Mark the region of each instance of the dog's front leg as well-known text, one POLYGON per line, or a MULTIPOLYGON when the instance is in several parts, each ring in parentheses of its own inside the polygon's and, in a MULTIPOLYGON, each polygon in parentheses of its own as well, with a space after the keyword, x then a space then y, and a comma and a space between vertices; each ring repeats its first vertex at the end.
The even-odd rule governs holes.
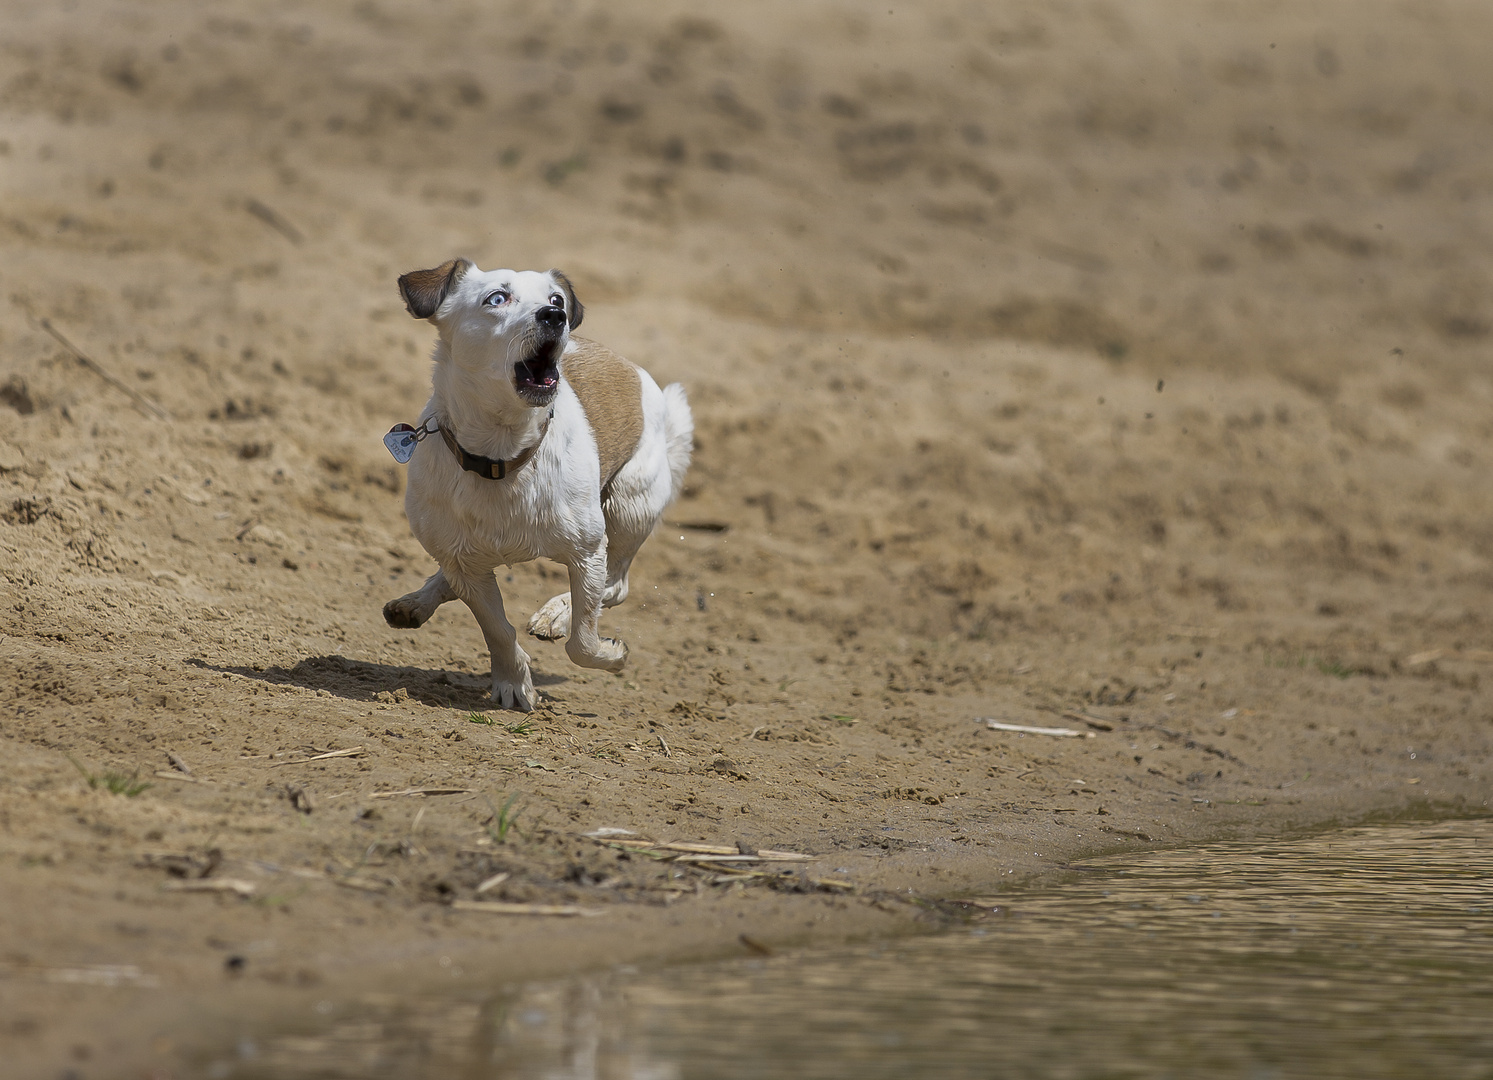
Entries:
POLYGON ((625 664, 628 654, 628 647, 620 640, 599 637, 598 620, 607 583, 606 551, 604 543, 602 548, 569 564, 571 627, 565 650, 572 661, 580 666, 618 672, 625 664))
POLYGON ((489 572, 472 577, 447 575, 453 591, 472 611, 484 635, 492 660, 492 696, 494 703, 503 708, 527 712, 532 710, 537 699, 533 685, 528 656, 518 644, 515 629, 506 618, 501 592, 495 578, 489 572))
POLYGON ((443 571, 438 569, 418 590, 384 604, 383 615, 389 626, 397 628, 417 628, 423 625, 443 603, 456 599, 456 594, 451 588, 443 571))

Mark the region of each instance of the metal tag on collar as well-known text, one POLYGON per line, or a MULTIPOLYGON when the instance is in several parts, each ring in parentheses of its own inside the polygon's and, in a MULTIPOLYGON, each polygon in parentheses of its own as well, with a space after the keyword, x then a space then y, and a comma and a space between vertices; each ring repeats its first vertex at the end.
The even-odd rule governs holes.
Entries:
POLYGON ((418 429, 407 424, 396 424, 383 438, 383 443, 398 463, 405 464, 411 459, 416 445, 431 433, 428 421, 418 429))

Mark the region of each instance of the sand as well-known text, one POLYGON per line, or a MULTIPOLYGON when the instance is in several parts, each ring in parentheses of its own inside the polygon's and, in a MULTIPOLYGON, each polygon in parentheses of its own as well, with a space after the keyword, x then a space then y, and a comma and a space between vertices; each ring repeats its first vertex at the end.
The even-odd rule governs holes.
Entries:
MULTIPOLYGON (((115 3, 6 3, 0 62, 0 835, 0 1048, 17 1076, 179 1075, 200 1040, 303 999, 440 978, 453 951, 494 982, 630 961, 712 956, 937 925, 939 898, 987 894, 1085 855, 1391 816, 1488 813, 1493 522, 1493 304, 1490 11, 1467 3, 800 4, 115 3), (489 267, 564 268, 588 309, 583 332, 690 390, 698 441, 686 490, 634 565, 631 598, 603 621, 632 651, 619 677, 571 667, 560 644, 529 641, 543 706, 528 717, 489 708, 482 639, 468 611, 451 604, 420 631, 391 631, 379 610, 434 570, 402 517, 403 474, 379 440, 425 402, 433 329, 404 313, 393 279, 461 253, 489 267), (630 854, 583 835, 601 828, 646 838, 816 855, 786 876, 724 881, 722 870, 630 854), (500 916, 455 903, 578 905, 596 917, 500 916), (1080 731, 1071 739, 991 730, 989 720, 1080 731)), ((518 623, 564 584, 562 568, 542 562, 500 575, 518 623)))

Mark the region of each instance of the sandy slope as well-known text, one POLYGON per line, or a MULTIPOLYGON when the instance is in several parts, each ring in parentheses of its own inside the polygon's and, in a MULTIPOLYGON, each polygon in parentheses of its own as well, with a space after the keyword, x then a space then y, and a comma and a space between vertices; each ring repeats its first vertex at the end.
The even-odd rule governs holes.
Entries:
MULTIPOLYGON (((761 5, 365 3, 8 3, 0 59, 0 604, 0 1047, 39 1076, 187 1061, 182 1016, 268 1008, 263 988, 342 987, 364 967, 433 979, 435 956, 458 945, 507 978, 635 957, 730 952, 742 932, 772 943, 903 927, 921 911, 891 898, 988 889, 1090 849, 1283 828, 1429 805, 1484 812, 1489 787, 1490 381, 1493 80, 1484 55, 1493 16, 1476 4, 1079 4, 761 5), (392 279, 459 252, 486 266, 564 267, 589 308, 584 331, 691 390, 699 441, 687 492, 635 565, 632 599, 606 622, 633 650, 621 678, 578 672, 557 645, 529 644, 547 702, 526 731, 485 706, 481 635, 455 605, 418 632, 390 632, 378 609, 432 570, 401 517, 402 476, 378 438, 424 402, 431 329, 403 313, 392 279), (575 838, 593 828, 820 854, 808 876, 855 882, 856 893, 739 888, 575 838), (602 906, 605 919, 520 925, 445 907, 500 871, 511 875, 483 898, 602 906), (164 892, 163 855, 254 886, 254 898, 164 892), (1094 731, 1075 741, 997 734, 974 721, 986 717, 1094 731), (82 773, 150 780, 135 798, 89 787, 82 773), (42 319, 130 390, 85 369, 42 319), (513 795, 520 825, 499 839, 494 815, 513 795), (354 747, 361 755, 285 765, 312 752, 354 747), (374 798, 434 786, 471 795, 374 798)), ((505 589, 517 620, 561 586, 556 566, 515 567, 505 589)))

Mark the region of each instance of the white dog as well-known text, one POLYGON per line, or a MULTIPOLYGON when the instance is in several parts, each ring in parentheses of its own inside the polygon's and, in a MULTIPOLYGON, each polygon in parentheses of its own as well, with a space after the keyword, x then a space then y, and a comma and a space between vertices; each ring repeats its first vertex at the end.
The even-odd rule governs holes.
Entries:
POLYGON ((528 660, 506 615, 493 569, 541 557, 557 560, 569 568, 570 590, 547 601, 529 621, 528 632, 545 640, 569 636, 565 651, 577 665, 617 672, 626 664, 627 646, 598 635, 598 612, 627 598, 629 564, 680 489, 692 450, 693 424, 684 389, 677 383, 661 390, 646 372, 599 345, 570 335, 584 315, 568 279, 558 271, 482 271, 465 259, 399 277, 399 287, 411 316, 431 321, 438 330, 432 394, 416 429, 396 428, 387 441, 397 458, 410 460, 405 509, 414 535, 441 567, 420 589, 384 605, 384 617, 391 627, 418 628, 445 602, 459 598, 473 611, 492 656, 492 699, 501 707, 529 711, 537 703, 528 660))

